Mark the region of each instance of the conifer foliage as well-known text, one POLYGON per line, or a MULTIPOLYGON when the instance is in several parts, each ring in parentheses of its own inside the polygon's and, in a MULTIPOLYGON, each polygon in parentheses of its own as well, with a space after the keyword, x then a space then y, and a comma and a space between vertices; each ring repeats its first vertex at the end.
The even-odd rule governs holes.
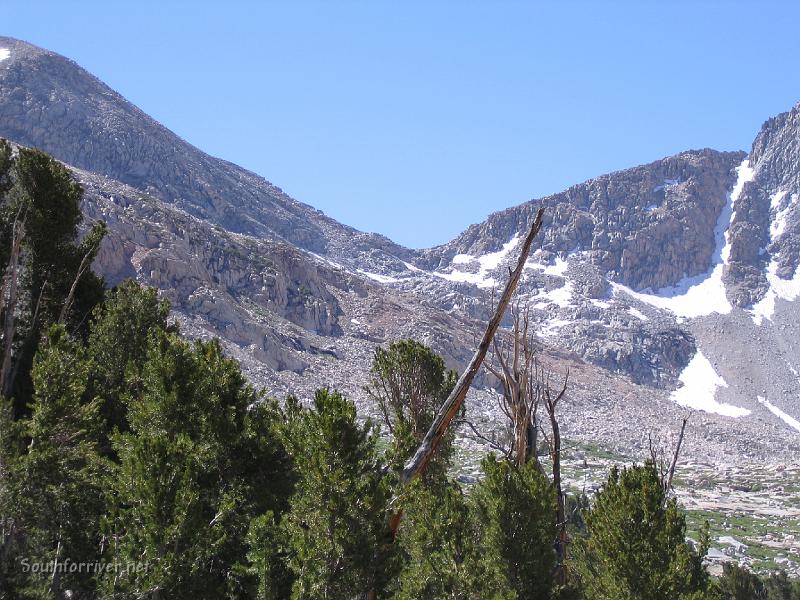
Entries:
POLYGON ((615 600, 646 600, 703 598, 708 589, 708 577, 700 563, 706 549, 696 554, 685 541, 685 518, 679 510, 675 498, 668 498, 654 465, 648 464, 622 469, 613 468, 605 485, 598 494, 592 507, 585 516, 588 536, 577 539, 575 551, 577 568, 587 598, 615 600))
POLYGON ((287 542, 290 549, 289 564, 296 577, 292 598, 315 599, 355 598, 371 589, 381 590, 385 584, 387 560, 379 561, 376 554, 385 533, 384 517, 390 494, 390 481, 384 470, 377 448, 378 436, 371 423, 358 424, 354 405, 336 392, 321 390, 316 393, 312 409, 303 408, 294 400, 290 400, 288 408, 287 446, 298 473, 297 490, 290 502, 291 507, 286 517, 287 542))
MULTIPOLYGON (((381 412, 383 431, 370 420, 360 421, 354 403, 333 390, 321 389, 306 403, 291 397, 282 404, 255 390, 218 341, 188 341, 169 317, 169 304, 131 280, 107 291, 90 269, 106 230, 100 222, 79 233, 81 189, 62 165, 38 151, 12 147, 0 139, 0 260, 4 267, 0 311, 0 600, 81 598, 320 600, 376 598, 443 600, 603 600, 798 599, 798 586, 780 573, 763 579, 735 566, 726 566, 722 577, 712 584, 702 565, 707 539, 696 552, 685 543, 685 519, 652 464, 611 471, 607 482, 591 503, 584 497, 556 511, 561 476, 548 477, 534 452, 517 453, 526 460, 485 457, 480 478, 466 485, 458 481, 453 428, 448 430, 422 477, 404 483, 397 473, 423 438, 456 384, 456 375, 432 349, 410 339, 377 350, 367 391, 381 412), (574 541, 565 561, 555 556, 568 522, 574 541)), ((553 443, 550 460, 557 465, 561 445, 553 443)), ((554 402, 548 413, 556 433, 554 402)))

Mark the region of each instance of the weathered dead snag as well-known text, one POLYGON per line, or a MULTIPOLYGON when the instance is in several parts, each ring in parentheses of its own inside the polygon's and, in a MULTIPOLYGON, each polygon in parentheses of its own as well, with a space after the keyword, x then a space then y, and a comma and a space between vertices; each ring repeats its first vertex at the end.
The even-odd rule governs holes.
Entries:
MULTIPOLYGON (((434 420, 413 456, 406 463, 399 474, 399 483, 401 489, 423 474, 454 419, 463 405, 467 393, 485 358, 497 330, 510 303, 515 290, 519 282, 533 242, 542 227, 544 208, 540 208, 523 243, 515 268, 509 272, 509 278, 497 305, 475 353, 464 371, 459 378, 454 388, 439 410, 434 420)), ((390 508, 390 513, 387 520, 389 544, 393 543, 402 519, 402 510, 390 508)), ((371 600, 377 598, 375 590, 371 590, 366 596, 371 600)))

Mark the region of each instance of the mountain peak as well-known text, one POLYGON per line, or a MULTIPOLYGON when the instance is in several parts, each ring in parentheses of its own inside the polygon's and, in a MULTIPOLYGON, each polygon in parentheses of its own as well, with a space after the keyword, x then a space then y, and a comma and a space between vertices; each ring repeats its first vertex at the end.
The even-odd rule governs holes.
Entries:
POLYGON ((360 251, 376 251, 409 258, 413 252, 377 236, 362 233, 339 223, 310 206, 294 200, 263 178, 231 163, 208 155, 160 124, 74 62, 60 55, 12 38, 0 38, 0 47, 9 50, 9 57, 0 64, 0 135, 24 145, 40 148, 67 164, 112 178, 231 231, 269 239, 283 239, 303 249, 347 261, 360 251))

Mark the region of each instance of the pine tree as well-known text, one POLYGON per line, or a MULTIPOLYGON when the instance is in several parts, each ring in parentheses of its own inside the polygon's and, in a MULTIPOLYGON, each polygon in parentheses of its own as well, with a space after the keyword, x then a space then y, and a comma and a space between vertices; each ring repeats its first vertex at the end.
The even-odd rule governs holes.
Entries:
POLYGON ((69 331, 85 334, 90 312, 103 298, 104 288, 103 280, 92 272, 90 267, 106 231, 104 222, 94 223, 81 242, 77 242, 82 216, 80 206, 83 191, 65 167, 40 150, 20 148, 9 173, 13 185, 4 196, 4 201, 0 210, 0 245, 7 270, 14 273, 19 288, 15 307, 5 306, 5 320, 12 316, 15 324, 7 333, 13 340, 13 368, 3 368, 2 378, 4 390, 0 392, 14 397, 17 414, 27 414, 32 391, 30 372, 41 335, 53 323, 63 323, 69 331), (15 238, 19 243, 19 253, 11 252, 15 238), (19 265, 12 269, 15 260, 19 265))
POLYGON ((98 402, 84 400, 88 368, 82 346, 69 338, 63 326, 53 326, 33 365, 32 378, 34 393, 31 418, 24 423, 29 441, 28 453, 20 459, 10 478, 16 491, 18 518, 24 526, 24 544, 21 555, 30 563, 53 564, 53 573, 19 572, 27 566, 17 561, 18 593, 24 590, 29 597, 66 598, 68 589, 72 594, 89 594, 94 588, 93 576, 85 571, 74 573, 71 565, 96 563, 101 556, 100 522, 104 507, 104 494, 110 465, 100 456, 98 445, 102 424, 98 402))
POLYGON ((800 600, 800 580, 795 579, 794 581, 789 579, 785 571, 771 574, 766 580, 764 584, 768 600, 800 600))
POLYGON ((553 572, 556 562, 553 544, 556 536, 556 526, 552 519, 555 509, 555 493, 551 485, 532 460, 519 468, 507 460, 498 460, 490 455, 481 462, 485 477, 476 485, 472 494, 480 536, 475 556, 484 583, 496 589, 512 589, 515 597, 533 600, 549 599, 553 586, 553 572))
POLYGON ((173 334, 161 333, 152 337, 139 382, 127 400, 130 431, 114 436, 114 447, 120 461, 114 481, 110 523, 111 557, 119 563, 142 566, 112 574, 104 581, 105 593, 133 597, 145 595, 155 598, 241 597, 256 586, 256 578, 249 570, 247 534, 252 520, 270 510, 279 511, 288 492, 286 457, 274 434, 275 404, 259 405, 259 396, 245 381, 238 364, 224 357, 218 342, 188 344, 173 334))
POLYGON ((405 566, 397 580, 393 596, 397 600, 412 600, 423 598, 432 600, 500 598, 515 598, 509 589, 505 588, 496 580, 489 582, 479 580, 483 573, 476 569, 476 554, 475 525, 467 502, 461 489, 455 483, 444 483, 433 488, 418 480, 410 486, 404 506, 404 521, 398 535, 405 562, 405 566))
POLYGON ((384 516, 390 495, 389 483, 377 450, 378 437, 371 423, 357 424, 355 405, 336 392, 321 390, 315 394, 313 409, 302 408, 296 400, 290 399, 288 407, 289 424, 286 429, 286 439, 296 466, 299 479, 285 523, 290 551, 289 565, 297 577, 291 597, 306 599, 338 599, 356 598, 372 589, 381 590, 385 583, 385 563, 376 559, 376 552, 385 534, 384 516))
MULTIPOLYGON (((439 409, 454 387, 457 380, 457 372, 447 369, 444 360, 430 348, 413 340, 401 340, 390 345, 388 349, 377 348, 372 366, 370 384, 364 389, 380 408, 385 425, 393 440, 391 459, 395 467, 399 467, 412 454, 432 423, 439 409)), ((452 455, 454 434, 450 433, 437 449, 436 458, 429 466, 425 477, 426 481, 443 476, 452 455)))
POLYGON ((667 498, 664 488, 653 465, 649 464, 619 470, 614 468, 585 518, 589 536, 575 540, 575 563, 586 597, 600 600, 649 600, 703 598, 708 588, 708 579, 701 563, 701 556, 693 552, 685 542, 685 517, 680 511, 674 498, 667 498))
POLYGON ((290 596, 292 578, 286 567, 286 558, 283 531, 272 512, 268 512, 255 518, 251 521, 247 536, 247 540, 249 551, 247 556, 250 564, 248 570, 255 580, 254 586, 250 591, 250 597, 256 600, 278 600, 290 596))
POLYGON ((155 289, 143 287, 131 280, 126 280, 115 289, 108 291, 105 301, 94 310, 88 341, 88 356, 92 363, 89 384, 90 394, 102 398, 102 409, 108 431, 128 431, 125 397, 131 390, 128 383, 136 387, 141 378, 141 372, 147 356, 148 344, 151 335, 168 330, 167 320, 170 308, 168 301, 159 299, 155 289))

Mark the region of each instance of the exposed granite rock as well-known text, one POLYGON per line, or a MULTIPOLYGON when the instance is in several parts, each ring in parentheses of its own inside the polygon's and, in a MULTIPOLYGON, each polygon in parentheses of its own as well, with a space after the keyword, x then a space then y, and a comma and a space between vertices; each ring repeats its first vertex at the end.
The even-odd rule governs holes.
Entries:
MULTIPOLYGON (((67 59, 9 38, 0 38, 0 46, 11 49, 11 56, 0 64, 0 135, 41 148, 80 168, 74 171, 86 189, 85 213, 108 222, 110 232, 96 265, 112 284, 128 276, 155 287, 173 303, 173 314, 190 337, 219 336, 228 351, 269 394, 309 397, 317 386, 338 387, 355 399, 363 416, 375 413, 363 393, 375 346, 410 336, 434 347, 452 368, 461 368, 469 358, 518 249, 507 242, 524 233, 540 204, 547 208, 545 229, 525 270, 518 296, 520 309, 529 310, 541 357, 557 374, 571 368, 570 401, 565 405, 564 426, 569 436, 621 449, 642 448, 648 430, 677 420, 686 412, 668 397, 691 358, 701 349, 729 384, 720 394, 724 401, 751 408, 754 418, 737 420, 701 412, 695 416, 686 447, 704 456, 769 457, 772 452, 798 453, 796 435, 754 398, 762 393, 797 417, 797 369, 793 303, 760 329, 745 311, 686 320, 619 287, 621 283, 637 291, 674 285, 686 277, 707 274, 715 258, 714 234, 743 153, 692 151, 576 185, 562 193, 496 213, 446 245, 420 252, 400 247, 381 235, 357 232, 290 198, 266 180, 191 147, 67 59), (455 268, 454 255, 469 253, 473 258, 455 268)), ((756 175, 736 206, 726 290, 743 307, 762 294, 765 264, 776 258, 780 277, 790 277, 797 262, 800 219, 789 200, 772 207, 775 191, 797 191, 797 109, 768 123, 751 153, 756 175), (780 212, 783 232, 772 237, 780 212)), ((489 382, 480 377, 469 398, 471 415, 492 425, 499 418, 489 382)))
POLYGON ((685 277, 701 274, 709 268, 715 246, 714 229, 735 178, 734 169, 745 156, 740 152, 718 152, 707 149, 687 152, 643 166, 602 176, 571 188, 561 193, 492 214, 485 222, 472 226, 449 244, 429 250, 420 261, 429 268, 444 267, 457 254, 481 255, 498 250, 514 236, 525 230, 541 204, 547 207, 542 248, 553 253, 589 252, 590 261, 601 269, 604 275, 635 289, 657 289, 674 285, 685 277))
POLYGON ((800 191, 800 103, 791 110, 766 121, 753 144, 748 163, 754 171, 753 180, 746 184, 736 206, 736 211, 730 231, 731 247, 731 264, 725 277, 730 299, 737 306, 748 307, 763 298, 769 286, 764 270, 771 260, 776 259, 778 264, 777 276, 784 279, 791 279, 800 263, 800 216, 792 209, 782 217, 784 221, 783 231, 774 240, 770 228, 781 210, 772 206, 772 198, 781 192, 789 203, 800 191))

